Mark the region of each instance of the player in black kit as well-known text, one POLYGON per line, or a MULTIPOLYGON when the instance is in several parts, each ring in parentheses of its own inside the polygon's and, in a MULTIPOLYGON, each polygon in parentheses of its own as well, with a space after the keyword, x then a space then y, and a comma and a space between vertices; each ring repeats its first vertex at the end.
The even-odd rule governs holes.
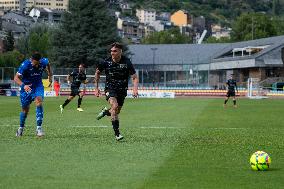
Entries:
POLYGON ((138 97, 138 78, 135 70, 130 60, 126 57, 122 55, 122 45, 118 43, 113 43, 110 50, 111 52, 111 56, 98 65, 95 76, 95 87, 96 85, 95 95, 98 96, 100 95, 99 85, 100 75, 102 71, 105 71, 106 78, 105 89, 106 100, 108 101, 111 107, 109 109, 105 107, 102 111, 97 117, 98 120, 106 115, 111 117, 112 124, 115 135, 116 140, 122 140, 123 136, 120 134, 119 127, 119 120, 118 116, 124 103, 125 97, 127 96, 128 82, 130 77, 132 78, 133 86, 133 97, 138 97))
POLYGON ((224 107, 226 107, 226 104, 229 98, 232 97, 233 97, 233 101, 234 107, 237 107, 236 102, 236 100, 235 95, 236 97, 235 90, 236 90, 238 94, 238 92, 236 80, 233 79, 233 74, 231 74, 230 78, 226 83, 226 84, 228 87, 228 89, 225 101, 224 102, 224 107))
POLYGON ((71 93, 67 99, 65 101, 63 105, 60 105, 60 109, 62 114, 64 108, 74 97, 78 95, 79 96, 78 101, 77 111, 81 112, 84 110, 80 107, 81 105, 83 96, 85 95, 86 87, 85 83, 86 84, 87 83, 85 71, 85 66, 84 64, 80 64, 79 67, 79 69, 74 71, 67 76, 68 85, 69 84, 72 77, 71 88, 71 93), (85 84, 84 85, 83 91, 81 93, 80 88, 81 83, 85 84))

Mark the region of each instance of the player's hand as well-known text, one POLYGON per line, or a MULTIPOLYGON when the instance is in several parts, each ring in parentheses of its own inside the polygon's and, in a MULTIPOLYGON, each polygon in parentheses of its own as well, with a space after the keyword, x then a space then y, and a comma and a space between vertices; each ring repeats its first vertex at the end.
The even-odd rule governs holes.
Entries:
POLYGON ((24 85, 24 90, 28 93, 32 91, 31 87, 30 89, 31 84, 29 85, 24 85))
POLYGON ((139 97, 138 92, 138 90, 137 89, 133 89, 133 94, 132 94, 134 98, 138 98, 139 97))
POLYGON ((98 89, 100 88, 96 88, 95 91, 95 96, 99 97, 101 94, 100 90, 98 89))

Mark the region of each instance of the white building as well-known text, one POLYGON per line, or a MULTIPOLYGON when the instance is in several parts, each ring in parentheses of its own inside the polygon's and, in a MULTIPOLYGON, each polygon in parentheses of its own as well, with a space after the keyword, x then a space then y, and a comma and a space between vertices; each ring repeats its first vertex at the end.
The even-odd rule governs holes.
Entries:
POLYGON ((68 6, 69 0, 0 0, 0 8, 3 10, 28 10, 32 8, 32 7, 41 8, 47 8, 57 10, 67 10, 68 8, 68 6))
POLYGON ((154 10, 148 10, 140 9, 136 9, 136 16, 138 17, 139 21, 140 22, 146 24, 153 25, 153 23, 156 19, 156 11, 154 10))
POLYGON ((223 28, 219 25, 213 25, 211 26, 212 32, 212 37, 216 37, 214 38, 219 39, 222 37, 226 37, 230 38, 230 34, 232 29, 230 28, 223 28))

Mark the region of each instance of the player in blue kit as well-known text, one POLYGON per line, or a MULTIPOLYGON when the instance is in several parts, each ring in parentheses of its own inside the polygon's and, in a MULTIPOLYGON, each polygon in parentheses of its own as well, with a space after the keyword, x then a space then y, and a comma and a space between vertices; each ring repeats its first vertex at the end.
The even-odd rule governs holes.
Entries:
POLYGON ((47 58, 42 58, 40 53, 36 52, 32 54, 31 58, 24 61, 20 66, 13 80, 20 86, 20 98, 22 110, 20 114, 20 126, 16 132, 16 136, 18 137, 22 136, 24 131, 25 125, 25 121, 29 112, 30 104, 35 100, 36 110, 36 124, 37 122, 36 135, 39 137, 45 136, 42 128, 43 116, 43 107, 42 103, 44 98, 44 89, 42 81, 42 75, 45 70, 48 75, 49 82, 51 82, 52 75, 50 66, 49 62, 47 58))

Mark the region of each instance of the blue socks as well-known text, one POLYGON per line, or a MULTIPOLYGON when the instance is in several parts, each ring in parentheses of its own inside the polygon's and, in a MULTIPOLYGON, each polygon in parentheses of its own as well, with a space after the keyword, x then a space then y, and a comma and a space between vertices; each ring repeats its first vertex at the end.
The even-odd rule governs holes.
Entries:
POLYGON ((20 112, 20 127, 24 127, 25 125, 25 121, 27 117, 27 114, 23 112, 20 112))
POLYGON ((36 116, 37 126, 40 127, 41 127, 43 119, 43 107, 41 106, 37 106, 36 109, 36 116))

